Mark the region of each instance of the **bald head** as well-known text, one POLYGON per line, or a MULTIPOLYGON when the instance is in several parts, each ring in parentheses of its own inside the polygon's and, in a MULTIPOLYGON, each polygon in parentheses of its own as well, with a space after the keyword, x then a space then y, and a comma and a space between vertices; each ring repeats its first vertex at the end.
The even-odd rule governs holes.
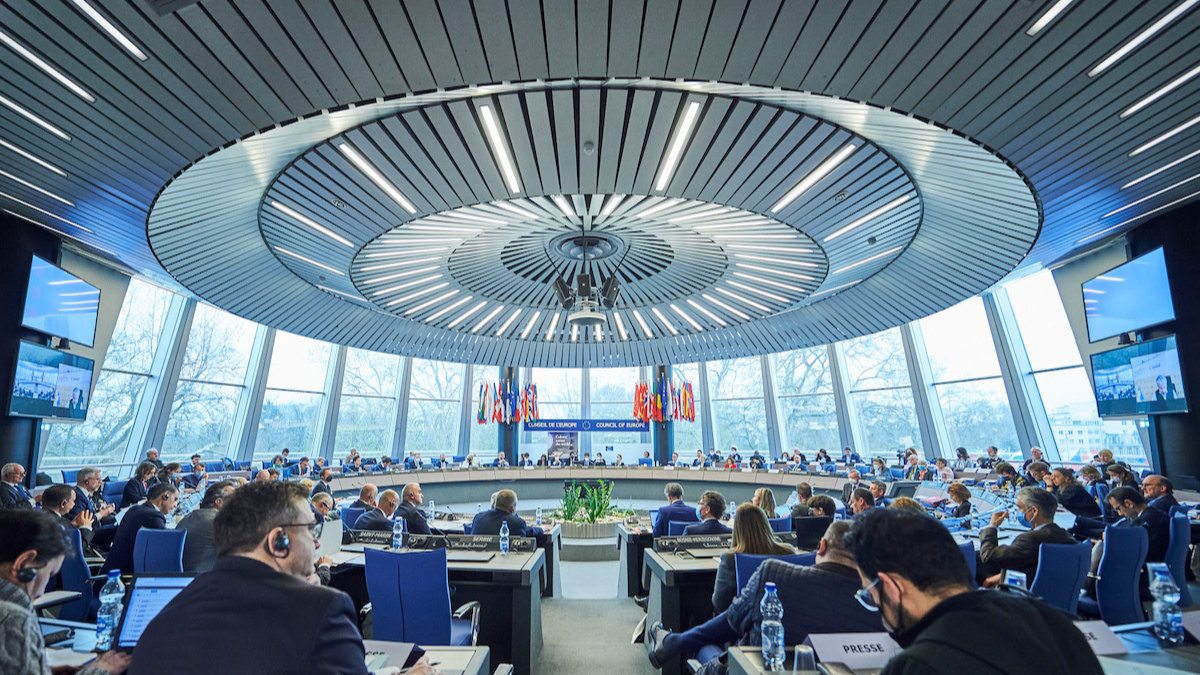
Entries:
POLYGON ((403 490, 403 501, 413 504, 415 506, 420 506, 423 502, 423 496, 421 488, 418 483, 410 483, 405 486, 403 490))
POLYGON ((361 488, 359 498, 363 502, 372 506, 376 505, 376 500, 378 493, 378 488, 373 484, 368 483, 361 488))
POLYGON ((849 480, 857 482, 862 478, 859 472, 855 470, 851 470, 848 474, 849 480))
POLYGON ((386 516, 391 517, 399 505, 400 501, 400 496, 393 490, 388 489, 383 491, 379 496, 378 503, 378 507, 386 516))

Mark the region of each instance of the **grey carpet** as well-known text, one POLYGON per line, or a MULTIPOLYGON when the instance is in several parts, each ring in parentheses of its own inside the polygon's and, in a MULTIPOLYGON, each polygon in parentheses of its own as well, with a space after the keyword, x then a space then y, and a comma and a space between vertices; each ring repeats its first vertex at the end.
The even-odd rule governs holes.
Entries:
POLYGON ((653 674, 658 673, 649 663, 644 644, 630 644, 631 632, 645 614, 629 598, 599 600, 546 598, 542 603, 542 619, 544 644, 539 671, 541 675, 595 674, 599 672, 616 673, 623 675, 653 674))

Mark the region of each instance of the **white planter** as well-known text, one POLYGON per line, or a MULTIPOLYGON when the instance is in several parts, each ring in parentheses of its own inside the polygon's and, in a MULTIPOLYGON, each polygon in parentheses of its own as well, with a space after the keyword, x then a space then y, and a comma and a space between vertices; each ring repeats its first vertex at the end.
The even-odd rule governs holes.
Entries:
POLYGON ((562 530, 562 538, 567 539, 573 538, 580 539, 595 539, 614 538, 616 534, 616 522, 581 523, 564 521, 561 522, 562 530))

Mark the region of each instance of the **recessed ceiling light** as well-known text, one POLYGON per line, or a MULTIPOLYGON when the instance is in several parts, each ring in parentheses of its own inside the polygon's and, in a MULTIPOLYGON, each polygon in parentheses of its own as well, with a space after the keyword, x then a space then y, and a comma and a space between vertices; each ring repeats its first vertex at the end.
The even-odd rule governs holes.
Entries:
POLYGON ((91 243, 71 234, 60 228, 43 223, 6 208, 0 210, 9 215, 25 221, 36 226, 52 232, 59 236, 67 238, 87 247, 110 255, 116 260, 120 260, 121 256, 110 250, 91 243))
POLYGON ((1085 298, 1084 303, 1097 303, 1100 301, 1093 299, 1086 299, 1085 298))
POLYGON ((556 312, 553 317, 545 337, 546 341, 552 341, 560 319, 561 314, 560 312, 556 312))
POLYGON ((495 334, 497 336, 503 335, 521 313, 523 309, 517 308, 510 316, 498 329, 495 334))
POLYGON ((90 295, 99 295, 100 291, 96 290, 97 291, 84 291, 69 293, 57 294, 61 297, 76 297, 90 295))
POLYGON ((460 234, 467 236, 479 234, 481 230, 449 226, 433 225, 408 225, 405 229, 410 230, 436 232, 448 234, 460 234))
POLYGON ((650 309, 654 314, 667 328, 672 335, 678 335, 678 331, 676 329, 666 317, 655 307, 650 309))
POLYGON ((360 271, 364 273, 369 272, 386 270, 418 264, 422 264, 439 260, 437 256, 429 257, 396 262, 369 266, 361 268, 360 271))
POLYGON ((827 242, 840 236, 900 206, 909 200, 912 195, 904 195, 873 211, 825 237, 823 241, 827 242))
POLYGON ((472 329, 471 333, 477 333, 503 310, 504 306, 503 305, 499 305, 489 313, 472 329))
POLYGON ((505 221, 494 218, 490 218, 469 213, 463 210, 458 210, 449 212, 437 214, 432 218, 444 218, 449 219, 454 218, 496 225, 503 225, 507 224, 505 221))
POLYGON ((517 178, 512 162, 511 162, 496 120, 490 107, 482 104, 480 111, 492 147, 498 158, 511 193, 517 193, 521 192, 521 186, 517 178))
POLYGON ((1084 288, 1082 293, 1102 294, 1106 294, 1106 291, 1101 290, 1097 289, 1088 288, 1084 288))
POLYGON ((4 192, 0 192, 0 196, 8 199, 64 223, 90 233, 94 233, 90 229, 79 224, 61 217, 25 201, 4 192))
POLYGON ((772 207, 771 212, 775 213, 785 208, 805 192, 815 185, 839 165, 855 151, 857 145, 849 144, 825 161, 803 179, 772 207))
POLYGON ((147 55, 141 51, 133 41, 117 28, 102 14, 86 0, 73 0, 74 4, 87 16, 111 37, 115 41, 142 62, 148 60, 147 55))
POLYGON ((719 287, 715 289, 720 293, 740 302, 745 305, 756 308, 763 312, 770 312, 769 308, 757 302, 728 290, 727 288, 719 287))
POLYGON ((632 310, 632 313, 636 321, 641 328, 645 337, 648 338, 654 337, 648 325, 637 310, 632 310))
POLYGON ((806 261, 776 258, 744 254, 734 254, 734 258, 753 260, 775 264, 797 266, 809 268, 819 268, 818 264, 806 261))
POLYGON ((788 303, 787 299, 779 295, 732 280, 728 280, 728 283, 733 286, 780 303, 788 303))
MULTIPOLYGON (((734 272, 735 276, 759 283, 776 287, 786 291, 802 294, 806 292, 804 289, 772 280, 763 278, 753 275, 738 272, 734 272)), ((786 299, 780 298, 781 301, 786 301, 786 299)), ((737 283, 732 281, 729 283, 737 283)))
POLYGON ((703 330, 703 328, 699 323, 694 320, 675 304, 671 304, 670 308, 686 321, 697 331, 703 330))
POLYGON ((507 202, 501 202, 493 202, 496 206, 520 216, 525 219, 536 220, 541 218, 541 216, 515 206, 507 202))
POLYGON ((687 303, 697 310, 709 317, 712 320, 721 326, 727 326, 726 322, 718 316, 693 300, 688 298, 687 303))
POLYGON ((702 294, 703 298, 726 311, 745 320, 751 319, 748 315, 735 308, 734 308, 720 300, 707 294, 702 294))
POLYGON ((749 245, 729 244, 725 248, 737 250, 746 250, 767 251, 779 254, 810 254, 814 252, 813 249, 779 246, 749 245))
POLYGON ((5 32, 0 31, 0 41, 21 56, 49 75, 77 95, 90 103, 95 103, 95 98, 78 84, 50 65, 5 32))
POLYGON ((349 299, 362 303, 370 304, 370 302, 361 297, 342 291, 320 284, 315 284, 315 287, 330 293, 342 296, 349 299))
POLYGON ((669 199, 662 201, 654 206, 639 212, 635 217, 642 218, 647 218, 672 207, 682 202, 682 199, 669 199))
POLYGON ((410 214, 416 213, 416 207, 389 181, 370 163, 348 144, 343 142, 338 145, 339 149, 359 170, 410 214))
POLYGON ((717 205, 711 205, 686 215, 670 218, 667 222, 674 224, 691 221, 726 213, 734 209, 717 205))
POLYGON ((405 317, 421 311, 433 305, 443 301, 457 294, 459 291, 456 289, 435 298, 426 301, 409 309, 405 313, 405 317))
POLYGON ((838 274, 860 266, 877 260, 902 250, 903 246, 898 246, 888 250, 874 255, 836 270, 833 274, 838 274))
POLYGON ((594 336, 597 341, 603 341, 603 333, 600 325, 596 324, 594 327, 594 336))
POLYGON ((31 112, 22 106, 4 96, 0 96, 0 104, 3 104, 24 117, 66 141, 72 141, 71 137, 64 132, 37 115, 31 112))
POLYGON ((1184 0, 1171 11, 1116 50, 1102 61, 1088 73, 1088 77, 1093 77, 1101 73, 1139 47, 1161 30, 1192 8, 1199 0, 1184 0))
POLYGON ((747 263, 736 263, 737 266, 743 268, 771 274, 776 274, 800 280, 815 281, 814 277, 807 275, 790 272, 761 266, 747 263))
POLYGON ((536 311, 530 319, 525 328, 522 332, 520 337, 523 339, 527 338, 536 322, 540 317, 541 311, 536 311))
POLYGON ((1103 219, 1131 208, 1168 192, 1180 186, 1184 185, 1200 178, 1200 174, 1196 174, 1188 178, 1184 179, 1144 197, 1117 209, 1104 214, 1101 218, 1103 219))
POLYGON ((573 324, 571 331, 571 337, 570 335, 572 341, 578 341, 578 332, 579 324, 573 324))
POLYGON ((388 295, 401 290, 433 281, 441 278, 442 274, 438 274, 420 279, 407 282, 376 291, 372 292, 372 297, 378 297, 382 295, 388 295))
POLYGON ((1124 118, 1137 112, 1156 101, 1196 76, 1200 74, 1200 66, 1197 66, 1186 73, 1173 80, 1120 113, 1120 118, 1124 118))
POLYGON ((569 218, 575 218, 577 214, 573 207, 569 205, 567 201, 563 196, 555 195, 552 200, 564 215, 569 218))
POLYGON ((1200 155, 1200 150, 1196 150, 1165 165, 1126 184, 1121 187, 1122 190, 1131 187, 1151 178, 1180 164, 1199 155, 1200 155))
POLYGON ((434 265, 414 270, 384 276, 366 280, 363 283, 370 285, 381 283, 388 281, 413 275, 437 270, 438 266, 434 265))
POLYGON ((488 303, 485 299, 449 323, 447 328, 452 328, 472 315, 481 309, 488 303))
POLYGON ((686 143, 699 111, 699 102, 693 102, 689 105, 679 126, 676 130, 676 134, 658 178, 655 190, 660 191, 665 189, 675 169, 683 148, 686 143))
POLYGON ((1074 0, 1058 0, 1055 4, 1050 7, 1046 12, 1042 14, 1026 32, 1028 36, 1033 37, 1058 17, 1074 0))
POLYGON ((718 240, 725 240, 729 239, 744 240, 784 240, 795 239, 797 235, 791 234, 738 234, 736 235, 714 235, 711 239, 718 240))
POLYGON ((0 170, 0 175, 8 179, 40 193, 69 206, 75 206, 74 203, 54 193, 48 191, 5 171, 0 170))
POLYGON ((471 300, 472 296, 466 296, 451 304, 426 318, 425 322, 431 322, 471 300))
POLYGON ((385 306, 390 307, 410 301, 441 289, 449 285, 449 282, 444 282, 434 286, 406 295, 388 302, 385 306))
POLYGON ((1166 204, 1107 228, 1078 241, 1077 244, 1082 244, 1099 237, 1106 233, 1117 229, 1125 225, 1141 219, 1189 200, 1200 195, 1200 191, 1197 191, 1166 204))
POLYGON ((1137 148, 1130 153, 1128 157, 1132 157, 1146 151, 1179 134, 1197 124, 1200 123, 1200 116, 1197 116, 1137 148))
POLYGON ((414 245, 419 245, 439 243, 461 243, 464 237, 450 238, 417 238, 401 236, 385 236, 380 239, 382 245, 387 247, 391 250, 405 250, 402 248, 398 249, 395 247, 406 247, 414 245))
POLYGON ((618 194, 614 194, 609 199, 607 203, 601 211, 600 215, 605 216, 611 215, 624 199, 626 195, 618 194))
POLYGON ((272 199, 271 206, 295 220, 318 232, 319 232, 336 241, 350 247, 354 246, 351 241, 284 204, 272 199))
POLYGON ((614 312, 613 315, 621 340, 627 340, 628 336, 622 319, 619 313, 614 312))
POLYGON ((699 232, 727 229, 738 228, 755 227, 769 224, 769 221, 764 220, 760 221, 749 221, 729 222, 716 224, 693 226, 693 230, 699 232))
POLYGON ((274 250, 294 258, 341 276, 344 276, 344 273, 336 269, 289 250, 276 246, 274 250))
POLYGON ((0 139, 0 146, 9 150, 59 175, 64 176, 68 175, 64 171, 34 155, 12 144, 0 139))
POLYGON ((829 289, 823 290, 810 296, 810 299, 823 295, 841 290, 857 284, 863 280, 861 279, 855 281, 846 283, 829 289))

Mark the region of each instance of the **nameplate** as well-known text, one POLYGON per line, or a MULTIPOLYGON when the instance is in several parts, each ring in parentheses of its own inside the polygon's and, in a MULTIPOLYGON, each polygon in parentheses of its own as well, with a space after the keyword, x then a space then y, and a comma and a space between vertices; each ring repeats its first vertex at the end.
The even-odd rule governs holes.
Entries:
POLYGON ((674 471, 676 467, 672 465, 666 465, 668 466, 660 467, 666 470, 674 471))
POLYGON ((752 473, 754 470, 750 468, 744 468, 740 470, 743 473, 752 473))
POLYGON ((1075 625, 1080 631, 1091 648, 1096 655, 1111 655, 1128 653, 1129 649, 1104 621, 1100 620, 1076 622, 1075 625))
MULTIPOLYGON (((499 535, 428 535, 406 534, 404 541, 405 547, 417 550, 430 550, 442 548, 464 551, 499 551, 499 535)), ((537 549, 537 542, 535 538, 522 537, 510 537, 510 549, 515 552, 531 552, 537 549)))
POLYGON ((704 468, 703 466, 696 465, 689 468, 694 471, 698 471, 704 468))
POLYGON ((371 530, 349 530, 351 537, 352 543, 392 545, 393 531, 371 530))
POLYGON ((900 646, 885 633, 874 633, 810 634, 803 644, 813 647, 819 661, 825 663, 842 663, 852 670, 883 668, 891 657, 901 651, 900 646))
POLYGON ((1200 640, 1200 612, 1183 612, 1183 624, 1185 631, 1191 634, 1193 638, 1200 640))
POLYGON ((537 467, 530 465, 528 465, 523 467, 527 470, 532 470, 536 468, 537 467))
POLYGON ((768 472, 770 474, 776 474, 780 473, 780 469, 769 469, 768 472))

